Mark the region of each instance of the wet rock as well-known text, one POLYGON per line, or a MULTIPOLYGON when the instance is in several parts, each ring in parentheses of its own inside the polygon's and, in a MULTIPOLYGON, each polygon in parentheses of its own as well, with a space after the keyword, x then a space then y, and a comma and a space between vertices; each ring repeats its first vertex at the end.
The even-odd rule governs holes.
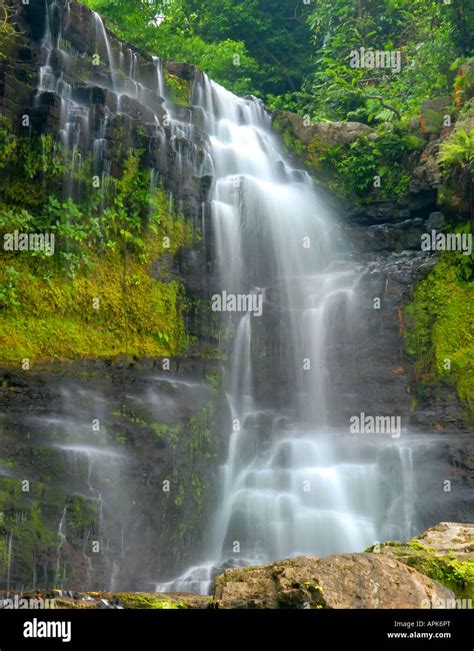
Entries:
POLYGON ((448 599, 453 598, 453 593, 424 575, 393 558, 383 557, 376 554, 340 554, 324 558, 302 557, 278 562, 255 568, 233 569, 226 571, 216 582, 214 598, 220 608, 327 608, 331 609, 350 608, 420 608, 423 600, 448 599))
MULTIPOLYGON (((41 530, 45 539, 31 538, 37 549, 33 556, 26 545, 13 544, 13 558, 10 574, 10 589, 28 584, 33 573, 37 572, 37 585, 47 587, 55 584, 67 590, 106 588, 110 583, 113 559, 126 558, 118 577, 118 585, 135 586, 136 577, 161 575, 165 570, 171 573, 186 552, 199 544, 199 536, 208 508, 213 508, 216 499, 217 463, 221 443, 210 433, 204 437, 203 432, 218 416, 212 386, 202 379, 208 374, 220 371, 217 361, 188 358, 170 360, 170 370, 164 373, 161 359, 136 360, 123 356, 112 360, 82 360, 74 364, 48 363, 26 372, 4 368, 0 374, 0 411, 3 415, 0 448, 0 484, 4 478, 3 465, 5 459, 12 459, 15 485, 26 476, 30 482, 30 494, 12 497, 12 506, 30 516, 30 499, 41 500, 41 530), (172 477, 176 471, 185 490, 191 491, 191 497, 178 504, 163 491, 163 481, 172 477), (100 432, 93 433, 91 425, 84 441, 84 450, 59 449, 58 443, 71 443, 71 436, 96 418, 100 419, 100 432), (91 540, 101 540, 106 534, 109 546, 99 554, 92 553, 91 540), (94 452, 99 445, 113 453, 103 465, 94 452), (121 465, 120 486, 115 481, 114 460, 121 465), (37 486, 46 479, 49 487, 39 497, 37 486), (122 547, 123 524, 126 529, 126 547, 122 547), (191 448, 197 457, 189 464, 191 448), (121 486, 126 486, 127 496, 124 500, 121 486), (58 557, 62 573, 57 577, 58 557), (62 569, 66 564, 67 576, 63 578, 62 569)), ((175 497, 179 488, 177 484, 172 487, 175 497)))
POLYGON ((434 212, 429 215, 428 223, 427 225, 429 230, 439 230, 442 228, 444 221, 444 216, 442 212, 434 212))

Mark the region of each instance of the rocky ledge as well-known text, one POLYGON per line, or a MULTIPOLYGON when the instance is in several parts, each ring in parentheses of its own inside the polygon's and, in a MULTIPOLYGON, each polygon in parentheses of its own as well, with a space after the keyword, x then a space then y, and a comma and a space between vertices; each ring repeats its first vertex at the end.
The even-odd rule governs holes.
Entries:
POLYGON ((293 558, 261 566, 229 569, 216 579, 213 597, 184 594, 120 593, 82 593, 62 591, 11 593, 0 599, 0 608, 23 607, 19 599, 43 599, 54 600, 54 607, 60 609, 78 608, 83 609, 202 609, 206 608, 243 609, 275 609, 279 608, 340 609, 364 608, 369 609, 473 608, 474 599, 474 524, 442 523, 405 542, 389 542, 375 545, 363 553, 339 554, 325 558, 307 557, 293 558))

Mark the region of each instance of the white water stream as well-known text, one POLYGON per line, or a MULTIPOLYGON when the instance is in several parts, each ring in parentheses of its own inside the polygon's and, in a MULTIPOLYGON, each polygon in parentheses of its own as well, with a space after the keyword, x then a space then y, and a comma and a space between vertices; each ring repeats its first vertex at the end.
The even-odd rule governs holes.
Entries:
POLYGON ((301 554, 325 555, 343 551, 360 551, 377 541, 393 537, 403 538, 412 534, 413 475, 411 442, 400 443, 386 435, 380 440, 353 436, 330 427, 334 402, 326 357, 328 348, 334 345, 334 323, 342 324, 346 336, 350 337, 354 289, 360 277, 350 265, 339 264, 333 221, 307 174, 290 167, 271 128, 271 119, 257 99, 240 99, 205 77, 195 88, 193 103, 202 109, 213 168, 213 225, 217 247, 220 287, 231 295, 262 295, 265 311, 275 299, 287 325, 284 374, 293 380, 293 394, 283 409, 275 406, 270 414, 271 432, 263 437, 251 425, 262 411, 256 398, 255 371, 259 358, 253 338, 258 317, 250 313, 232 315, 235 332, 231 355, 228 399, 233 423, 231 431, 223 434, 228 438, 228 459, 222 470, 220 506, 216 514, 210 560, 195 567, 175 581, 158 584, 155 590, 208 592, 216 566, 230 559, 237 564, 260 563, 301 554))

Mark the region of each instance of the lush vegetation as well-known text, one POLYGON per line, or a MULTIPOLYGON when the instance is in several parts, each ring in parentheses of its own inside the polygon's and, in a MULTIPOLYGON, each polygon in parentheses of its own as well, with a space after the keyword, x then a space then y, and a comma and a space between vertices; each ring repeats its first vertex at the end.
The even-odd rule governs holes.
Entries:
POLYGON ((299 111, 316 119, 355 119, 366 122, 384 122, 397 120, 400 116, 417 115, 423 99, 451 92, 459 64, 474 53, 474 9, 469 0, 460 0, 450 3, 439 0, 325 0, 303 2, 299 0, 221 0, 212 3, 196 0, 84 0, 87 4, 106 18, 110 27, 123 38, 165 59, 185 61, 199 65, 216 80, 237 92, 259 95, 272 107, 299 111), (376 51, 401 51, 401 69, 350 67, 351 52, 362 47, 376 51))
MULTIPOLYGON (((448 3, 443 0, 307 0, 222 0, 212 3, 195 0, 83 0, 106 18, 109 26, 120 36, 164 58, 197 64, 213 78, 238 94, 251 93, 263 99, 271 109, 296 111, 310 123, 325 120, 359 121, 375 128, 374 137, 362 139, 348 146, 326 147, 316 139, 306 151, 289 133, 283 134, 299 155, 336 190, 357 201, 371 194, 374 199, 389 199, 407 194, 412 162, 424 143, 418 136, 425 130, 421 108, 424 101, 439 95, 453 98, 445 112, 454 115, 460 112, 471 95, 468 85, 473 85, 459 67, 474 54, 474 8, 469 0, 458 0, 448 3), (367 52, 382 52, 390 56, 380 68, 367 61, 354 64, 354 56, 362 47, 367 52), (381 176, 381 186, 374 192, 374 176, 381 176)), ((458 134, 458 156, 469 156, 470 134, 458 134)), ((442 127, 443 114, 433 116, 439 133, 442 127)))
POLYGON ((197 64, 214 79, 239 94, 253 93, 264 97, 298 91, 304 80, 310 48, 310 29, 307 23, 311 8, 302 2, 291 0, 222 0, 210 3, 198 0, 86 0, 85 3, 105 17, 109 25, 119 36, 167 60, 176 60, 197 64))
POLYGON ((0 358, 13 361, 45 357, 66 358, 113 355, 120 353, 148 355, 174 354, 184 350, 188 342, 183 323, 183 295, 179 281, 152 279, 151 265, 165 253, 174 254, 179 247, 190 242, 190 227, 170 206, 168 197, 162 188, 150 192, 150 172, 140 165, 141 151, 128 151, 121 176, 104 178, 98 188, 94 186, 90 163, 84 162, 81 169, 71 169, 59 145, 49 135, 22 139, 4 124, 0 131, 0 197, 0 228, 3 233, 48 233, 55 236, 55 256, 43 251, 30 251, 27 256, 17 251, 5 251, 0 263, 0 317, 1 323, 0 358), (63 195, 64 179, 70 179, 69 188, 73 188, 77 201, 63 195))

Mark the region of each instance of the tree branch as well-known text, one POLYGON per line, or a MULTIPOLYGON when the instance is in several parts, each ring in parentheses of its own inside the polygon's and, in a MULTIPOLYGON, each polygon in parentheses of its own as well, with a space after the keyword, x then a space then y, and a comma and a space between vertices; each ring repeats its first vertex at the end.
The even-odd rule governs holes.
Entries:
POLYGON ((370 95, 364 94, 365 99, 374 99, 380 101, 382 107, 393 112, 397 117, 400 122, 401 120, 401 115, 399 111, 394 107, 390 105, 385 103, 384 99, 380 96, 370 95))

